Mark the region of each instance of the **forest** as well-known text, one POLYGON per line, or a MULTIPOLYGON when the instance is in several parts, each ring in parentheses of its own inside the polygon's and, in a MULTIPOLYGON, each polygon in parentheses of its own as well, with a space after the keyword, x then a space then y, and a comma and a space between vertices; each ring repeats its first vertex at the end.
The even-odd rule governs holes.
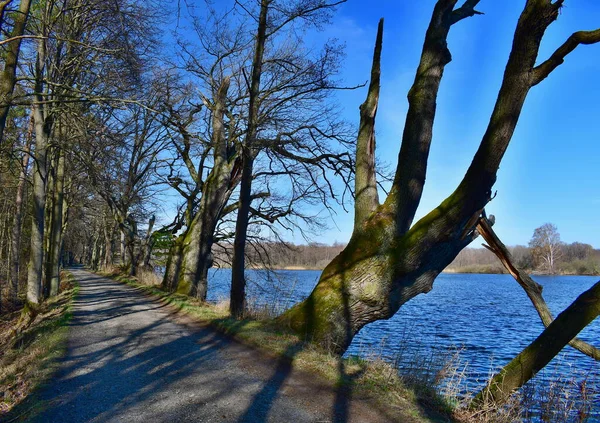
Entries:
MULTIPOLYGON (((434 289, 434 282, 440 273, 509 273, 525 292, 544 328, 470 396, 437 411, 456 421, 498 421, 513 397, 566 347, 597 366, 600 355, 596 346, 576 336, 600 315, 600 281, 580 291, 577 298, 558 314, 550 313, 541 285, 528 275, 600 275, 600 251, 585 242, 562 243, 557 227, 549 222, 535 229, 528 246, 506 247, 494 229, 496 218, 485 210, 496 201, 498 173, 529 95, 568 65, 571 53, 597 57, 600 29, 581 29, 542 49, 542 40, 570 13, 565 0, 525 0, 515 26, 502 30, 514 34, 495 101, 464 175, 441 202, 423 214, 424 198, 440 88, 456 46, 447 40, 470 20, 490 18, 485 14, 486 0, 436 0, 417 7, 427 9, 428 27, 414 39, 422 48, 408 93, 395 93, 407 108, 399 140, 383 140, 376 129, 381 92, 395 89, 385 78, 394 70, 385 68, 385 54, 398 54, 394 39, 384 36, 384 17, 365 37, 371 53, 370 72, 357 82, 340 78, 346 62, 344 41, 318 35, 335 22, 340 9, 353 0, 250 0, 175 2, 116 0, 2 0, 0 6, 0 310, 2 335, 0 350, 9 362, 0 361, 0 386, 6 385, 4 398, 12 398, 15 378, 4 373, 20 357, 28 362, 27 347, 58 313, 64 328, 82 305, 76 299, 110 294, 113 284, 98 292, 99 275, 129 283, 185 310, 207 308, 218 315, 211 324, 242 339, 256 330, 268 339, 283 337, 288 344, 275 350, 293 360, 300 349, 326 354, 307 361, 338 360, 331 371, 342 371, 353 363, 342 358, 365 325, 392 318, 405 303, 434 289), (324 269, 310 294, 281 313, 255 320, 247 296, 248 271, 254 269, 324 269), (217 312, 207 300, 212 289, 211 268, 230 268, 229 294, 226 309, 217 312), (353 217, 350 239, 329 246, 317 240, 342 209, 353 217), (384 141, 398 144, 398 156, 391 166, 381 163, 375 150, 384 141), (349 106, 357 120, 346 120, 339 94, 358 91, 365 102, 349 106)), ((349 408, 337 408, 335 421, 349 421, 349 408)), ((88 419, 74 415, 72 422, 88 419)))

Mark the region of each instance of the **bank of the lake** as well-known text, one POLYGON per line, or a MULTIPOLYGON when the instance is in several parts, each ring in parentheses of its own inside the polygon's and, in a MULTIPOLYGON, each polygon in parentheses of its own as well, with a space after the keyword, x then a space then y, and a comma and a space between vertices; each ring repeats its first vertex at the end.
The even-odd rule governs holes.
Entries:
MULTIPOLYGON (((395 316, 386 321, 378 321, 367 326, 357 335, 348 353, 362 356, 379 355, 402 364, 402 359, 419 355, 427 358, 460 348, 460 360, 466 367, 464 387, 473 391, 482 386, 491 372, 505 364, 533 340, 544 328, 536 312, 523 291, 509 274, 466 274, 444 273, 436 279, 433 290, 427 294, 418 296, 403 306, 395 316)), ((306 297, 318 281, 320 270, 283 270, 272 272, 251 269, 248 273, 248 295, 250 303, 260 303, 276 309, 285 309, 306 297)), ((534 279, 544 287, 544 295, 554 316, 565 309, 579 294, 592 286, 598 278, 587 276, 553 276, 533 275, 534 279)), ((578 380, 585 377, 597 384, 600 380, 600 364, 567 347, 536 379, 549 380, 559 377, 578 380)), ((230 269, 212 269, 209 280, 209 300, 216 302, 229 298, 230 269)), ((595 345, 600 337, 600 321, 595 321, 580 334, 580 338, 595 345)), ((600 412, 600 392, 595 384, 593 399, 596 412, 600 412)))

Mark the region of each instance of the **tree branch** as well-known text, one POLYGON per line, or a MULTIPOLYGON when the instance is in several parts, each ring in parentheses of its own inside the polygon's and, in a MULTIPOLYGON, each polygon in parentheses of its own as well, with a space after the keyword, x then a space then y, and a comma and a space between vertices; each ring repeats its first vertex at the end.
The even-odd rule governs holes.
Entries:
MULTIPOLYGON (((482 245, 495 254, 507 270, 524 290, 538 313, 542 322, 546 328, 551 324, 554 319, 542 295, 542 286, 535 282, 530 276, 515 265, 511 254, 492 229, 493 220, 489 220, 483 215, 480 219, 477 225, 477 230, 489 245, 482 245)), ((578 350, 584 354, 596 360, 600 360, 600 350, 586 342, 574 337, 569 343, 572 347, 578 350)))
POLYGON ((475 15, 483 15, 483 13, 475 10, 475 6, 479 3, 480 0, 467 0, 461 7, 457 9, 452 12, 451 20, 451 24, 455 24, 461 20, 475 15))
POLYGON ((587 45, 600 42, 600 28, 592 31, 579 31, 574 33, 545 61, 533 69, 533 76, 532 87, 538 84, 542 81, 553 71, 564 62, 565 57, 574 50, 581 44, 587 45))
POLYGON ((355 208, 354 231, 359 229, 379 204, 375 167, 375 122, 380 91, 381 59, 384 21, 382 17, 379 23, 374 52, 371 73, 371 79, 366 100, 360 107, 360 121, 359 132, 357 137, 356 158, 355 193, 355 208))

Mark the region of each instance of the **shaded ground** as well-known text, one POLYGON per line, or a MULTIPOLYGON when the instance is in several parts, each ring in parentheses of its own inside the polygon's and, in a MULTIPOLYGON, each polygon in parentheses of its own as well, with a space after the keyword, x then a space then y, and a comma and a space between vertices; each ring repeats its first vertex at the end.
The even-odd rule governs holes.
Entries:
POLYGON ((329 387, 307 374, 295 371, 288 362, 275 360, 219 334, 210 328, 184 321, 172 308, 151 299, 135 289, 75 268, 73 273, 80 283, 80 292, 75 304, 67 355, 62 361, 57 375, 23 410, 15 410, 29 421, 46 422, 172 422, 183 421, 216 422, 364 422, 414 421, 410 416, 399 417, 399 410, 381 410, 362 400, 350 398, 349 390, 329 387))

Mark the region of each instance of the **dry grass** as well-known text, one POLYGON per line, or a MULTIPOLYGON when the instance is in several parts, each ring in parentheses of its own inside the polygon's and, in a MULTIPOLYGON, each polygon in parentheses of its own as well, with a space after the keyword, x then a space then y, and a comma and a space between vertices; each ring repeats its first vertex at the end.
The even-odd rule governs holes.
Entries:
POLYGON ((25 399, 36 387, 50 376, 55 369, 56 359, 63 355, 66 347, 67 329, 67 324, 71 317, 72 300, 77 291, 77 287, 71 284, 72 276, 67 272, 62 272, 61 279, 62 292, 56 297, 42 304, 34 320, 23 318, 20 310, 3 316, 0 329, 0 418, 25 399))
POLYGON ((461 407, 457 409, 456 414, 463 421, 477 423, 580 423, 591 421, 597 421, 599 409, 593 410, 596 414, 592 416, 594 396, 599 394, 592 389, 600 385, 600 373, 592 372, 585 375, 572 371, 569 378, 559 375, 557 371, 559 366, 570 366, 564 362, 557 365, 553 371, 543 370, 539 377, 533 379, 518 391, 511 395, 506 403, 496 404, 488 400, 476 411, 468 410, 467 406, 472 395, 463 396, 461 407))

